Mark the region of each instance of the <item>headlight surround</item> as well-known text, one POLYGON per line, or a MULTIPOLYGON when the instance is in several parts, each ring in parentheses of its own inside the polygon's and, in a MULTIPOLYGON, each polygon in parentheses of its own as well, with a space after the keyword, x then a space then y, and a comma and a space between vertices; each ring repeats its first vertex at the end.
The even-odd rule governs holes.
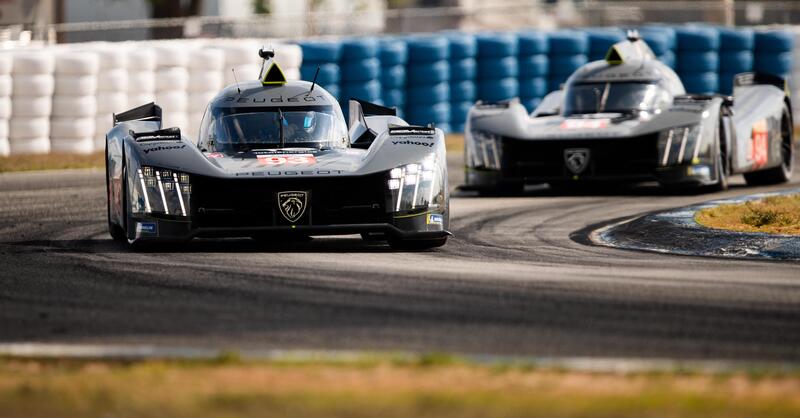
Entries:
POLYGON ((660 133, 658 142, 659 156, 659 166, 665 166, 687 164, 697 164, 701 149, 702 141, 701 128, 700 124, 694 124, 685 126, 672 128, 660 133))
POLYGON ((131 197, 131 206, 133 214, 159 214, 183 217, 188 217, 191 211, 191 195, 192 191, 191 176, 187 173, 161 168, 149 166, 141 166, 134 175, 131 197))
POLYGON ((407 164, 395 168, 389 171, 386 181, 387 189, 390 196, 387 207, 388 212, 398 212, 424 210, 440 207, 444 202, 444 195, 445 173, 443 167, 436 159, 435 153, 430 155, 418 163, 407 164))
POLYGON ((471 141, 467 141, 466 154, 467 165, 474 168, 483 169, 500 170, 502 158, 502 144, 500 136, 481 131, 471 130, 471 141))

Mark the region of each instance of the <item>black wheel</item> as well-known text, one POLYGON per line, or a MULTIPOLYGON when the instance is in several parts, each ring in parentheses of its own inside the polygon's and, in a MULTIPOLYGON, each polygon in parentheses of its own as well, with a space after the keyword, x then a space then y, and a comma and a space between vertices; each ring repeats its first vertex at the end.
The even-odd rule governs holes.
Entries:
POLYGON ((394 238, 389 238, 388 242, 391 248, 397 250, 420 251, 443 246, 447 242, 447 237, 431 239, 419 240, 405 240, 394 238))
POLYGON ((722 144, 722 139, 720 136, 722 120, 721 118, 715 132, 716 142, 715 174, 716 182, 712 185, 708 187, 708 191, 723 191, 728 189, 729 162, 728 154, 725 147, 722 144))
POLYGON ((107 217, 109 233, 114 241, 125 242, 127 238, 123 227, 111 221, 111 189, 109 171, 108 167, 107 146, 107 141, 106 144, 106 172, 107 194, 107 217))
POLYGON ((780 165, 776 167, 764 170, 743 174, 748 185, 763 185, 783 183, 788 182, 791 178, 794 166, 794 157, 793 130, 791 118, 788 108, 784 106, 783 116, 781 122, 781 155, 782 161, 780 165))

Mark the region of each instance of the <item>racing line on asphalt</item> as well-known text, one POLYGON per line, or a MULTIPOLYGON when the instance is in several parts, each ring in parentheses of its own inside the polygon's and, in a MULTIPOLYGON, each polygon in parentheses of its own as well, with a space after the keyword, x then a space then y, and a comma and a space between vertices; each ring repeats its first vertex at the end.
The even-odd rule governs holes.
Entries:
MULTIPOLYGON (((485 198, 456 193, 451 201, 453 238, 443 248, 422 253, 399 252, 352 237, 317 238, 310 242, 264 245, 245 240, 194 241, 184 249, 134 253, 112 241, 106 232, 103 175, 99 169, 63 172, 0 174, 0 329, 0 343, 127 344, 236 349, 311 349, 445 351, 474 354, 537 356, 573 356, 799 361, 800 357, 800 277, 796 263, 673 256, 584 245, 570 234, 604 221, 731 196, 795 187, 797 179, 789 186, 746 188, 738 177, 728 192, 705 195, 673 195, 653 186, 562 194, 534 189, 520 197, 485 198)), ((450 156, 450 186, 461 184, 460 156, 450 156)))

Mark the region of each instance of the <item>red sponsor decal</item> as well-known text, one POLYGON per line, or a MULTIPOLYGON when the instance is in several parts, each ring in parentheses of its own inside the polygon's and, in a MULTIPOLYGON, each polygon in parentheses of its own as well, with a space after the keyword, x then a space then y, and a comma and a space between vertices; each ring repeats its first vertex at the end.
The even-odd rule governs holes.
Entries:
POLYGON ((561 129, 598 129, 607 128, 609 121, 609 119, 565 119, 560 126, 561 129))
POLYGON ((753 163, 756 168, 763 166, 768 162, 768 155, 769 133, 767 121, 764 119, 755 123, 752 128, 752 141, 749 158, 753 163))
POLYGON ((224 154, 219 152, 210 152, 212 153, 207 153, 206 156, 208 158, 223 158, 224 156, 224 154))
POLYGON ((258 162, 263 165, 274 166, 285 165, 316 164, 316 158, 311 154, 291 154, 289 155, 257 155, 258 162))

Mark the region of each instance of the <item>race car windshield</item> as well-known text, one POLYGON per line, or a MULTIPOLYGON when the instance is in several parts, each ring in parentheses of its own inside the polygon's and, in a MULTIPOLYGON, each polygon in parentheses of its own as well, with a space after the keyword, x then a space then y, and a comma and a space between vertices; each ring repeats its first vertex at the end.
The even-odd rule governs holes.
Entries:
POLYGON ((317 107, 303 108, 222 108, 212 111, 208 121, 204 120, 201 136, 206 142, 209 148, 219 151, 243 151, 255 149, 288 148, 315 148, 320 149, 346 146, 346 131, 341 128, 333 108, 317 107))
POLYGON ((564 105, 564 116, 580 114, 607 113, 628 113, 636 111, 651 111, 657 108, 662 101, 664 92, 657 84, 638 82, 616 82, 612 83, 596 83, 576 84, 567 88, 564 105))

